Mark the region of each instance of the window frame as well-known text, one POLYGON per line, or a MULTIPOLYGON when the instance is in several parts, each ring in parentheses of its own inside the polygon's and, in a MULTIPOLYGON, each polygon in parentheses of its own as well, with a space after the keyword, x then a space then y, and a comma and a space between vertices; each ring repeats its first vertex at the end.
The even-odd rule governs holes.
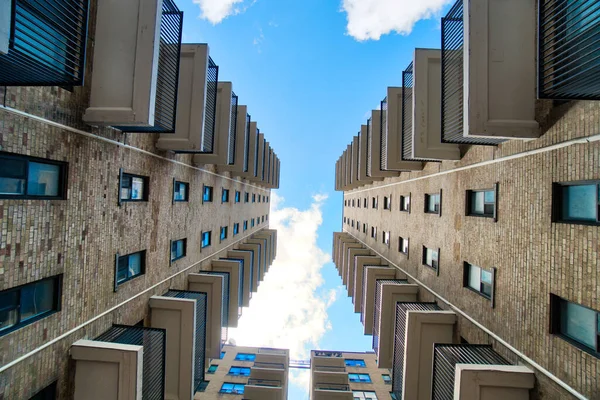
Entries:
POLYGON ((248 220, 244 220, 243 223, 243 231, 247 231, 248 227, 248 220))
POLYGON ((384 200, 383 209, 386 210, 391 211, 392 209, 392 196, 391 194, 388 196, 384 196, 384 200))
POLYGON ((181 238, 183 239, 171 240, 169 250, 170 254, 170 260, 169 264, 171 264, 176 261, 187 256, 187 238, 181 238), (175 242, 179 242, 180 241, 184 242, 183 243, 183 253, 180 257, 172 258, 172 247, 175 242))
POLYGON ((382 379, 386 385, 391 385, 392 383, 392 378, 390 374, 380 374, 382 375, 382 379), (386 376, 387 378, 387 379, 385 378, 386 376))
POLYGON ((239 223, 234 223, 233 226, 232 235, 235 236, 239 234, 239 223))
POLYGON ((222 394, 243 395, 245 391, 245 383, 227 382, 223 382, 220 389, 219 390, 219 394, 222 394), (226 385, 230 385, 232 386, 231 391, 228 391, 224 389, 225 384, 226 385), (236 389, 237 386, 241 386, 243 390, 236 389))
POLYGON ((256 201, 256 195, 254 192, 252 195, 252 203, 255 203, 256 201))
POLYGON ((175 178, 173 178, 173 193, 172 202, 173 204, 179 202, 189 202, 189 183, 187 182, 179 181, 175 178), (176 199, 175 197, 176 189, 178 185, 179 184, 185 186, 185 198, 181 200, 176 199))
POLYGON ((221 226, 220 229, 220 234, 219 236, 220 244, 228 238, 228 226, 221 226))
POLYGON ((236 361, 245 361, 254 362, 256 358, 256 354, 254 353, 236 353, 236 355, 234 359, 236 361), (239 358, 240 355, 247 356, 252 356, 251 359, 239 358))
POLYGON ((252 229, 255 225, 255 220, 253 217, 251 220, 251 227, 252 229))
POLYGON ((241 201, 241 192, 236 190, 234 196, 234 203, 240 203, 241 201))
POLYGON ((228 376, 235 376, 246 377, 250 377, 251 369, 250 367, 241 366, 237 366, 231 365, 227 373, 228 376), (238 369, 241 371, 243 370, 245 373, 247 370, 247 375, 242 373, 236 374, 232 373, 232 369, 238 369))
POLYGON ((203 184, 202 195, 202 204, 207 203, 211 203, 213 202, 214 190, 212 186, 207 185, 203 184), (205 191, 208 187, 209 191, 209 198, 207 199, 205 199, 205 191))
POLYGON ((366 368, 366 363, 364 359, 344 359, 345 366, 347 367, 366 368))
POLYGON ((244 192, 244 203, 248 203, 249 201, 249 192, 244 192))
POLYGON ((440 248, 437 248, 437 250, 433 248, 429 248, 424 245, 423 244, 422 257, 422 265, 427 267, 435 271, 437 275, 438 277, 439 275, 440 253, 440 248), (426 258, 427 250, 436 251, 437 251, 437 258, 436 263, 437 261, 437 266, 427 264, 426 262, 427 256, 426 258))
POLYGON ((21 161, 25 161, 26 163, 24 175, 25 175, 25 182, 24 195, 20 195, 0 194, 0 199, 16 199, 39 200, 67 200, 68 168, 69 164, 66 162, 30 156, 0 151, 0 160, 4 159, 21 161), (55 165, 59 167, 59 171, 58 192, 57 196, 28 195, 27 191, 29 180, 29 166, 30 162, 33 162, 41 164, 55 165))
POLYGON ((408 196, 403 196, 405 195, 400 196, 399 209, 399 211, 404 212, 408 212, 410 215, 411 211, 411 207, 412 203, 411 198, 411 193, 409 192, 408 196), (404 203, 406 198, 408 198, 408 208, 406 209, 403 208, 404 203))
POLYGON ((553 182, 552 191, 552 223, 558 223, 579 225, 600 226, 600 179, 593 179, 591 180, 585 180, 562 182, 553 182), (586 186, 589 185, 596 185, 596 196, 598 200, 598 204, 596 210, 596 221, 585 220, 565 219, 562 216, 562 210, 563 202, 562 189, 569 186, 586 186))
POLYGON ((370 391, 360 390, 352 390, 351 388, 353 399, 357 399, 356 395, 361 396, 357 398, 360 400, 378 400, 377 394, 376 391, 368 390, 370 391))
POLYGON ((391 238, 390 231, 381 231, 383 232, 382 237, 382 243, 389 248, 390 246, 391 238))
POLYGON ((373 226, 371 228, 371 238, 375 239, 376 241, 377 237, 377 228, 373 226))
POLYGON ((62 296, 63 274, 58 274, 27 283, 4 290, 0 291, 0 294, 4 294, 16 292, 17 294, 17 303, 15 307, 17 311, 18 320, 15 324, 0 331, 0 338, 14 331, 18 330, 61 311, 62 305, 62 296), (51 281, 53 281, 53 290, 52 309, 28 318, 24 321, 22 321, 21 312, 21 290, 26 287, 46 281, 51 281))
POLYGON ((465 215, 467 216, 485 218, 491 218, 494 222, 498 221, 497 211, 498 205, 498 194, 499 184, 497 181, 492 188, 476 189, 472 189, 466 190, 465 209, 465 215), (473 203, 471 197, 473 193, 482 192, 490 192, 490 191, 494 193, 494 199, 493 214, 482 214, 474 213, 471 208, 473 203))
POLYGON ((146 269, 146 249, 140 251, 126 254, 120 256, 120 253, 116 253, 115 259, 114 280, 114 292, 117 292, 119 286, 121 286, 126 283, 132 280, 141 276, 145 275, 146 269), (140 273, 136 275, 128 276, 125 280, 119 281, 117 280, 118 272, 118 266, 120 258, 125 257, 129 257, 136 254, 140 254, 140 273))
POLYGON ((120 168, 119 173, 118 199, 118 205, 120 206, 126 202, 136 203, 143 202, 148 202, 149 198, 149 190, 150 178, 147 176, 123 172, 123 168, 120 168), (121 192, 123 187, 122 185, 123 177, 126 176, 133 178, 141 178, 143 181, 143 192, 142 199, 123 199, 121 196, 121 192))
POLYGON ((551 334, 556 336, 583 351, 597 358, 600 358, 600 311, 591 308, 575 302, 570 301, 550 292, 550 325, 549 330, 551 334), (561 308, 561 303, 563 302, 570 303, 589 310, 596 313, 596 349, 592 349, 585 344, 580 342, 575 339, 568 336, 562 332, 561 319, 562 321, 561 308))
POLYGON ((405 255, 407 258, 408 259, 409 258, 410 244, 410 240, 407 238, 406 238, 399 236, 398 252, 405 255), (403 242, 406 242, 407 246, 406 252, 403 251, 403 245, 402 247, 403 242))
POLYGON ((201 249, 209 247, 212 245, 212 231, 202 231, 201 234, 201 249), (207 234, 208 236, 208 242, 205 246, 204 241, 204 235, 207 234))
POLYGON ((372 380, 369 373, 348 373, 348 379, 350 383, 372 383, 372 380), (351 375, 356 375, 358 376, 358 380, 351 380, 351 375), (365 381, 360 378, 366 376, 368 379, 368 381, 365 381))
POLYGON ((221 204, 228 203, 229 203, 229 189, 223 188, 222 187, 221 204))
POLYGON ((495 300, 496 278, 496 268, 493 267, 489 269, 484 268, 480 266, 464 261, 463 264, 463 287, 477 294, 491 302, 491 307, 494 308, 495 306, 495 300), (492 277, 491 288, 491 293, 489 296, 481 290, 481 286, 483 282, 480 277, 480 290, 477 290, 469 286, 469 277, 470 267, 474 267, 478 268, 482 271, 486 271, 491 273, 492 277))
POLYGON ((373 196, 372 199, 372 209, 376 209, 377 211, 378 207, 378 196, 373 196))
POLYGON ((219 364, 211 364, 208 369, 207 368, 206 374, 213 374, 218 370, 219 364), (214 366, 215 368, 212 370, 211 370, 214 366))
POLYGON ((426 214, 430 214, 437 215, 441 217, 442 213, 442 189, 437 193, 426 193, 424 197, 425 200, 424 205, 424 213, 426 214), (435 195, 439 196, 438 212, 428 210, 428 205, 430 196, 437 196, 435 195))

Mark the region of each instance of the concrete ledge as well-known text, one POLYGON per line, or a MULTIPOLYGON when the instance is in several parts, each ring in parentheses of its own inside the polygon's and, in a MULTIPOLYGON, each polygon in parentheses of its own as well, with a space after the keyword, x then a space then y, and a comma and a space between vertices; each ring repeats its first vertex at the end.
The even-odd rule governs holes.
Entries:
POLYGON ((457 364, 455 374, 454 399, 459 400, 529 400, 530 396, 529 391, 534 388, 535 382, 535 376, 532 370, 523 366, 457 364))
POLYGON ((229 273, 229 310, 228 327, 237 327, 238 323, 238 309, 240 302, 239 293, 240 271, 240 266, 238 261, 222 260, 213 260, 211 263, 211 267, 212 271, 229 273))
POLYGON ((354 260, 355 260, 354 274, 354 280, 352 301, 354 305, 354 313, 360 313, 362 305, 363 297, 363 284, 364 278, 365 266, 376 266, 381 265, 381 258, 374 256, 356 256, 354 260))
POLYGON ((392 268, 385 266, 368 266, 365 268, 366 278, 366 286, 364 289, 364 294, 362 312, 362 320, 364 328, 364 334, 369 335, 373 334, 376 282, 377 279, 396 279, 398 274, 402 273, 394 268, 392 268))
POLYGON ((221 328, 224 326, 221 313, 223 293, 223 277, 219 275, 198 273, 198 274, 188 274, 188 290, 207 293, 206 338, 206 357, 219 359, 221 350, 221 328))
POLYGON ((347 287, 348 291, 348 296, 352 296, 354 289, 354 277, 355 261, 355 257, 361 255, 371 255, 371 251, 366 248, 349 248, 347 252, 346 263, 344 267, 344 271, 345 273, 342 280, 347 287))

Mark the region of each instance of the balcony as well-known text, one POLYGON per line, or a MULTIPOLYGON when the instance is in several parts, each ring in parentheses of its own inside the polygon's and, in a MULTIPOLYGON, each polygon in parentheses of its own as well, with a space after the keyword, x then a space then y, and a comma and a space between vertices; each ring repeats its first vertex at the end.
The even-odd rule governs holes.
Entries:
POLYGON ((238 321, 238 308, 241 307, 243 294, 243 282, 244 272, 243 263, 238 260, 232 260, 220 259, 211 261, 212 271, 206 271, 209 273, 219 273, 223 274, 227 296, 223 297, 223 304, 228 304, 227 321, 226 327, 237 327, 238 321))
POLYGON ((260 253, 260 261, 259 265, 260 273, 259 278, 261 282, 264 278, 265 272, 266 272, 268 251, 267 246, 268 245, 267 240, 257 237, 252 236, 251 238, 246 241, 246 244, 255 244, 259 245, 260 253))
POLYGON ((244 399, 253 400, 283 400, 285 397, 281 383, 282 382, 278 380, 256 379, 250 378, 245 386, 244 399))
POLYGON ((209 273, 209 271, 203 271, 200 273, 188 275, 188 291, 202 292, 207 294, 207 306, 206 319, 207 323, 206 332, 206 357, 219 359, 221 350, 223 329, 227 327, 228 305, 223 301, 228 299, 228 276, 223 273, 209 273))
POLYGON ((246 139, 245 142, 244 167, 240 177, 251 180, 255 179, 258 159, 258 137, 259 131, 257 127, 257 123, 254 121, 250 121, 246 139))
POLYGON ((354 293, 354 279, 355 273, 356 257, 363 256, 367 256, 371 254, 371 252, 369 249, 359 248, 349 248, 348 251, 347 263, 345 268, 346 272, 343 281, 343 283, 347 285, 348 296, 352 297, 354 293))
POLYGON ((90 104, 83 117, 84 121, 91 125, 100 126, 111 126, 126 132, 140 132, 171 133, 175 132, 181 42, 183 15, 172 0, 152 1, 133 0, 126 3, 126 7, 120 2, 100 2, 97 8, 90 104))
POLYGON ((315 383, 312 388, 314 389, 312 399, 315 400, 350 400, 354 399, 353 393, 350 389, 349 385, 345 384, 323 383, 315 383))
POLYGON ((561 2, 554 0, 540 0, 538 11, 539 30, 538 41, 538 98, 571 100, 575 99, 586 100, 600 100, 600 48, 597 44, 600 39, 600 3, 595 0, 583 0, 575 2, 561 2))
POLYGON ((509 395, 512 400, 528 400, 530 396, 530 390, 534 388, 535 382, 535 376, 529 368, 522 366, 513 366, 501 356, 495 352, 491 345, 449 344, 435 344, 433 352, 433 379, 431 394, 431 400, 441 400, 451 398, 459 400, 473 398, 473 393, 485 395, 482 399, 505 398, 509 395))
POLYGON ((363 296, 364 278, 365 274, 364 274, 366 266, 378 266, 381 264, 381 260, 379 257, 371 256, 356 256, 354 259, 355 268, 354 266, 354 291, 352 295, 352 299, 354 306, 354 313, 361 313, 361 308, 363 296))
POLYGON ((380 279, 406 279, 406 276, 398 270, 385 266, 366 266, 365 270, 362 301, 363 299, 362 310, 362 320, 364 327, 364 334, 369 335, 373 335, 374 323, 374 318, 375 306, 374 302, 376 291, 376 281, 380 279))
POLYGON ((251 251, 253 254, 253 263, 252 288, 252 292, 257 292, 260 281, 262 281, 261 266, 261 248, 260 244, 248 243, 243 243, 238 245, 236 250, 242 250, 251 251))
POLYGON ((345 285, 347 282, 347 268, 349 264, 350 256, 350 250, 353 249, 361 250, 365 250, 368 252, 365 254, 369 254, 367 249, 360 243, 353 241, 346 241, 342 240, 341 249, 342 254, 341 256, 340 271, 343 282, 345 285))
POLYGON ((88 1, 78 0, 63 3, 51 2, 32 2, 24 0, 4 1, 0 6, 0 43, 0 86, 83 86, 84 79, 88 16, 88 1))
MULTIPOLYGON (((236 116, 235 127, 235 134, 233 142, 230 137, 228 148, 228 161, 226 165, 217 165, 217 171, 231 171, 233 176, 240 177, 244 169, 245 153, 249 131, 250 117, 247 113, 247 106, 237 104, 236 116)), ((236 102, 239 102, 236 95, 236 102)), ((232 109, 233 107, 233 99, 232 101, 232 109)))
POLYGON ((245 307, 249 306, 249 302, 251 297, 252 288, 252 278, 254 274, 253 255, 252 251, 246 250, 236 249, 238 250, 232 250, 227 252, 227 258, 241 261, 243 264, 243 283, 242 302, 242 306, 245 307))

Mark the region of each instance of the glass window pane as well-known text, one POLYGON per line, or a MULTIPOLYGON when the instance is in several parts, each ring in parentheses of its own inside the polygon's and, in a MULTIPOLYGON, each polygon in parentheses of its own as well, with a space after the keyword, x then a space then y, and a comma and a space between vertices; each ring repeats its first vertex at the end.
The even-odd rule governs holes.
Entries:
POLYGON ((484 192, 471 192, 471 212, 475 214, 483 214, 485 210, 484 209, 484 200, 485 196, 484 192))
POLYGON ((25 187, 26 161, 6 158, 0 158, 0 194, 20 195, 24 194, 25 187))
POLYGON ((493 191, 485 191, 484 194, 484 201, 487 203, 495 203, 495 192, 493 191))
POLYGON ((119 257, 118 261, 117 272, 117 282, 120 282, 126 279, 127 279, 128 263, 128 257, 124 256, 123 257, 119 257))
POLYGON ((141 255, 140 253, 136 253, 131 255, 128 257, 128 277, 132 277, 140 274, 141 272, 141 255))
POLYGON ((473 289, 478 291, 480 290, 481 276, 481 270, 479 267, 472 265, 468 265, 469 270, 468 273, 468 286, 473 289))
POLYGON ((492 273, 489 271, 485 270, 481 270, 481 281, 488 284, 492 284, 492 273))
POLYGON ((8 328, 14 325, 18 322, 18 314, 19 296, 19 292, 15 290, 16 291, 12 291, 4 293, 0 293, 0 331, 8 328))
POLYGON ((597 185, 582 185, 564 186, 562 189, 562 215, 563 219, 589 221, 596 221, 598 208, 598 202, 597 185))
POLYGON ((141 200, 143 199, 144 189, 144 179, 142 178, 136 177, 132 177, 131 190, 131 199, 134 200, 141 200))
POLYGON ((596 349, 597 323, 597 317, 595 311, 567 301, 561 301, 561 332, 565 335, 593 349, 596 349))
POLYGON ((50 311, 54 308, 54 280, 51 279, 42 281, 22 287, 20 291, 21 295, 20 304, 20 308, 21 322, 40 314, 50 311))
POLYGON ((50 196, 58 196, 59 192, 60 172, 60 166, 51 164, 46 164, 34 162, 29 162, 28 180, 27 187, 27 195, 50 196))

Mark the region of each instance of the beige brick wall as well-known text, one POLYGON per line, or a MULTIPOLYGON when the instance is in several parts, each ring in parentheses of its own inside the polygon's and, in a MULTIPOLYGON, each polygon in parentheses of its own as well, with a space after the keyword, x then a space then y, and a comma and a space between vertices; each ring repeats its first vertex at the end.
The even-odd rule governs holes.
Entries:
POLYGON ((372 383, 358 383, 350 382, 349 385, 351 391, 375 391, 378 399, 382 400, 390 398, 389 392, 393 389, 391 384, 385 384, 382 374, 391 374, 390 370, 377 368, 377 359, 375 353, 360 353, 344 352, 342 356, 346 359, 361 359, 365 361, 367 367, 346 367, 347 373, 368 373, 372 383))
MULTIPOLYGON (((345 224, 344 229, 389 259, 575 389, 590 398, 600 398, 600 360, 549 333, 549 293, 554 294, 600 311, 599 239, 600 227, 551 223, 552 183, 557 182, 600 178, 600 142, 572 145, 558 149, 547 147, 576 138, 599 134, 600 104, 592 102, 573 102, 553 109, 542 118, 544 133, 540 139, 529 141, 511 141, 496 147, 473 146, 463 149, 463 159, 457 162, 427 163, 423 171, 406 173, 345 193, 345 200, 368 198, 368 209, 344 206, 344 217, 378 227, 377 242, 362 231, 345 224), (497 268, 495 309, 490 308, 490 301, 462 287, 463 261, 489 268, 497 268), (490 188, 499 181, 498 208, 498 223, 491 219, 465 216, 466 190, 490 188), (439 277, 433 270, 421 265, 421 250, 423 245, 440 249, 439 277), (424 195, 443 189, 441 217, 424 213, 424 195), (412 209, 410 214, 399 211, 399 197, 411 194, 412 209), (409 258, 398 252, 398 236, 410 239, 409 258), (390 249, 381 243, 382 231, 391 231, 390 249), (383 210, 383 197, 392 195, 392 211, 383 210), (379 210, 371 209, 372 196, 379 196, 379 210), (537 149, 540 153, 519 157, 519 153, 537 149), (500 159, 496 163, 484 165, 478 163, 500 159), (473 168, 456 170, 465 165, 473 168), (516 154, 514 159, 501 159, 516 154)), ((538 397, 545 399, 572 398, 538 372, 538 397)), ((461 317, 459 323, 460 335, 472 343, 495 343, 492 339, 461 317)), ((497 350, 514 362, 516 357, 498 344, 497 350)), ((423 300, 432 300, 433 296, 424 296, 423 300)))

